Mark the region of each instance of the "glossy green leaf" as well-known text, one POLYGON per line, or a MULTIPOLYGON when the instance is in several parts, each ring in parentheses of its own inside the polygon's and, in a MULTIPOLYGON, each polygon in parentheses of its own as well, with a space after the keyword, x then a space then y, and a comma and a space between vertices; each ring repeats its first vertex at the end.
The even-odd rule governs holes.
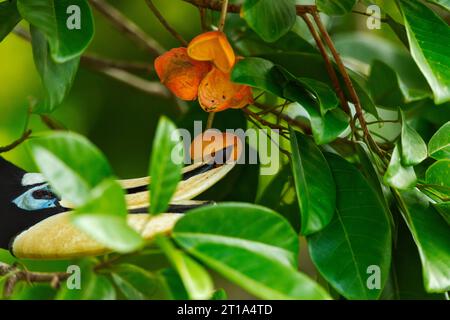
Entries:
POLYGON ((109 279, 103 275, 96 274, 94 270, 94 266, 95 261, 91 260, 84 260, 76 264, 80 267, 79 274, 73 273, 72 277, 80 276, 79 288, 71 287, 72 285, 77 284, 78 280, 69 277, 67 281, 61 284, 61 288, 56 298, 58 300, 114 300, 116 297, 115 289, 109 279))
POLYGON ((298 78, 297 80, 309 90, 315 94, 313 95, 317 98, 320 108, 321 115, 323 116, 328 112, 326 111, 332 110, 338 107, 339 101, 334 91, 326 84, 322 82, 313 79, 305 78, 298 78))
POLYGON ((164 237, 158 237, 157 242, 161 249, 162 249, 173 266, 177 271, 187 291, 190 298, 196 300, 204 300, 210 298, 213 293, 213 283, 211 278, 207 271, 199 264, 180 250, 176 249, 170 240, 164 237))
POLYGON ((347 13, 352 10, 352 9, 356 3, 356 0, 316 0, 316 4, 319 10, 329 15, 343 15, 347 13))
POLYGON ((450 290, 450 254, 450 227, 432 206, 428 199, 418 191, 414 190, 415 191, 405 192, 401 195, 406 205, 406 207, 403 213, 406 222, 413 236, 416 245, 419 251, 420 257, 422 264, 425 287, 428 292, 444 292, 450 290))
POLYGON ((428 144, 428 150, 429 156, 437 160, 442 159, 450 159, 450 121, 444 125, 433 135, 428 144))
MULTIPOLYGON (((426 180, 427 184, 435 185, 450 188, 450 159, 446 159, 444 160, 440 160, 436 162, 427 169, 426 174, 426 180)), ((450 197, 450 193, 448 196, 450 197)))
POLYGON ((401 140, 401 161, 403 166, 407 167, 416 165, 420 163, 427 158, 427 147, 425 143, 421 137, 407 122, 404 113, 400 111, 402 121, 401 140))
POLYGON ((415 186, 417 179, 415 172, 413 167, 404 167, 401 162, 401 157, 398 145, 396 145, 393 151, 390 162, 384 177, 384 183, 395 188, 403 190, 404 189, 409 189, 415 186))
POLYGON ((283 88, 287 81, 285 75, 278 69, 275 66, 272 62, 261 58, 247 58, 238 62, 233 69, 231 77, 233 82, 249 85, 253 87, 268 91, 269 92, 280 97, 283 97, 283 88))
POLYGON ((293 26, 296 20, 295 0, 279 0, 275 1, 271 0, 245 0, 242 7, 242 13, 243 17, 251 28, 266 42, 274 42, 287 33, 293 26))
POLYGON ((107 179, 92 190, 88 201, 82 206, 76 209, 71 217, 72 223, 85 232, 91 237, 111 249, 123 253, 134 251, 143 246, 144 242, 141 236, 127 224, 127 208, 122 187, 114 179, 107 179))
POLYGON ((112 176, 112 172, 106 159, 99 149, 82 136, 71 132, 51 132, 29 140, 28 143, 34 160, 39 169, 45 176, 56 193, 76 205, 83 205, 89 198, 91 188, 92 189, 105 179, 112 176))
POLYGON ((290 135, 292 158, 292 168, 301 217, 301 234, 308 235, 321 230, 331 221, 334 214, 336 201, 336 189, 330 169, 326 160, 320 150, 315 144, 313 140, 306 136, 296 132, 290 127, 290 135))
POLYGON ((49 43, 53 59, 58 62, 65 62, 81 55, 87 47, 92 39, 94 34, 94 25, 91 10, 86 0, 78 0, 74 1, 68 0, 18 0, 17 6, 22 17, 35 27, 45 34, 46 39, 49 43))
POLYGON ((446 222, 450 225, 450 202, 443 202, 439 203, 436 203, 433 205, 435 209, 439 212, 446 222))
POLYGON ((159 284, 160 286, 158 279, 150 273, 143 269, 135 265, 129 264, 121 264, 114 267, 112 274, 111 274, 115 284, 126 298, 130 300, 143 300, 152 298, 157 291, 159 284))
POLYGON ((416 0, 401 0, 400 3, 404 16, 405 22, 411 53, 414 59, 424 75, 433 91, 435 103, 439 104, 450 101, 450 47, 442 44, 442 40, 450 38, 450 29, 446 23, 428 7, 416 0))
POLYGON ((438 5, 447 10, 448 11, 450 11, 450 0, 427 0, 427 2, 433 3, 438 5))
POLYGON ((333 154, 325 154, 333 175, 337 190, 337 200, 336 213, 330 224, 324 229, 308 238, 309 250, 313 261, 323 277, 340 293, 348 299, 375 299, 379 297, 385 283, 390 268, 391 254, 391 234, 389 222, 384 212, 383 206, 374 190, 354 166, 338 156, 333 154), (371 282, 369 267, 374 265, 380 268, 380 288, 368 289, 371 282))
POLYGON ((383 292, 381 299, 398 300, 442 300, 445 298, 443 294, 431 294, 426 292, 423 279, 421 262, 418 251, 410 232, 401 217, 397 222, 396 233, 396 240, 393 248, 391 273, 383 292))
POLYGON ((304 275, 296 271, 297 265, 298 243, 296 234, 288 222, 271 210, 255 205, 240 203, 228 203, 193 210, 177 223, 173 231, 173 236, 178 244, 209 267, 240 286, 257 297, 268 299, 325 299, 329 297, 321 287, 304 275))
POLYGON ((225 290, 224 289, 220 289, 216 291, 215 291, 211 299, 212 300, 228 300, 228 296, 225 290))
POLYGON ((0 42, 8 35, 19 22, 22 19, 17 9, 17 0, 13 0, 11 1, 4 1, 0 3, 0 42))
POLYGON ((285 86, 284 93, 285 97, 300 104, 306 111, 309 115, 314 139, 318 145, 329 143, 333 141, 343 133, 348 127, 349 120, 346 114, 342 110, 338 109, 332 110, 328 112, 323 116, 320 113, 314 102, 309 97, 304 95, 296 83, 285 86))
POLYGON ((425 98, 428 96, 428 92, 411 89, 404 83, 395 70, 385 63, 376 59, 371 66, 371 71, 368 83, 374 101, 379 105, 388 108, 396 108, 407 103, 425 98))
MULTIPOLYGON (((174 151, 179 145, 179 135, 176 127, 169 119, 162 117, 158 124, 153 144, 150 167, 150 175, 152 178, 152 182, 150 185, 150 200, 151 204, 150 209, 150 214, 156 214, 164 212, 166 210, 178 183, 181 179, 182 162, 172 158, 174 151)), ((178 155, 180 160, 184 159, 181 153, 178 155)))
POLYGON ((63 63, 57 63, 50 57, 48 44, 42 32, 32 26, 31 28, 32 44, 34 61, 46 93, 44 102, 36 106, 32 111, 36 113, 50 113, 62 103, 64 99, 68 94, 71 88, 77 72, 79 64, 79 58, 76 57, 63 63))
POLYGON ((161 269, 158 274, 164 284, 167 291, 168 296, 172 299, 177 300, 188 300, 189 298, 188 294, 179 275, 176 270, 171 268, 161 269))
MULTIPOLYGON (((323 58, 318 54, 301 52, 288 52, 267 53, 263 55, 263 57, 284 68, 297 78, 308 78, 317 80, 327 84, 331 89, 333 85, 328 74, 323 58)), ((348 71, 360 100, 363 109, 372 114, 378 117, 376 106, 367 92, 367 89, 361 83, 365 80, 350 70, 348 71)))

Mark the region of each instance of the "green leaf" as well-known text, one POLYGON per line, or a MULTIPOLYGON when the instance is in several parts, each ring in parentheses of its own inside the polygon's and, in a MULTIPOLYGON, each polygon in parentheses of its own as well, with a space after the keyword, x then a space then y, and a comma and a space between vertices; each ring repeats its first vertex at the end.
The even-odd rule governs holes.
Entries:
POLYGON ((228 203, 193 210, 176 224, 173 232, 173 236, 177 243, 208 266, 254 295, 264 299, 325 299, 330 298, 323 289, 306 276, 296 271, 297 267, 298 241, 296 234, 288 222, 271 210, 255 205, 240 203, 228 203))
POLYGON ((376 103, 381 106, 394 108, 394 107, 402 105, 404 102, 404 98, 402 90, 400 81, 397 76, 394 70, 393 70, 383 62, 376 60, 371 67, 371 71, 370 76, 368 80, 368 84, 373 98, 376 103))
POLYGON ((356 2, 356 0, 316 0, 316 4, 319 10, 329 15, 343 15, 351 11, 354 6, 356 2))
POLYGON ((114 267, 111 275, 116 285, 127 299, 132 300, 144 300, 152 298, 157 291, 159 284, 158 279, 150 273, 140 267, 130 264, 121 264, 114 267))
POLYGON ((17 5, 20 13, 24 19, 44 33, 47 40, 50 46, 52 58, 59 63, 66 62, 81 55, 88 46, 94 35, 94 24, 90 8, 86 0, 18 0, 17 5), (79 18, 79 25, 75 24, 77 18, 79 18), (76 16, 79 12, 79 17, 76 16))
POLYGON ((79 58, 76 57, 63 63, 56 63, 49 54, 48 45, 42 32, 32 26, 30 27, 31 32, 33 53, 35 65, 40 76, 41 80, 46 92, 45 101, 44 103, 39 105, 33 109, 33 112, 38 113, 49 113, 59 106, 68 94, 71 88, 77 72, 79 64, 79 58))
POLYGON ((293 26, 296 20, 296 14, 295 1, 291 0, 279 0, 275 1, 271 0, 245 0, 242 9, 242 13, 243 17, 251 28, 266 42, 274 42, 287 33, 293 26))
POLYGON ((417 165, 427 158, 427 148, 425 143, 421 137, 407 122, 404 113, 400 110, 401 117, 402 121, 401 140, 401 159, 402 165, 406 167, 411 166, 417 165))
POLYGON ((382 9, 382 12, 385 12, 397 22, 403 24, 403 18, 399 8, 398 7, 395 1, 389 0, 369 0, 364 2, 368 5, 376 4, 377 5, 382 9))
POLYGON ((165 285, 165 287, 168 292, 170 298, 176 300, 188 300, 189 298, 188 294, 177 271, 171 268, 167 268, 162 270, 158 273, 160 277, 165 285))
POLYGON ((71 132, 50 132, 29 140, 28 143, 34 160, 37 166, 49 182, 56 193, 76 205, 82 205, 88 200, 92 189, 105 179, 112 176, 112 172, 106 159, 99 149, 82 136, 71 132))
MULTIPOLYGON (((162 117, 159 122, 153 143, 150 168, 150 175, 152 178, 152 182, 150 185, 150 214, 156 214, 165 212, 174 193, 178 183, 181 179, 182 162, 175 162, 172 158, 173 152, 179 145, 179 135, 176 127, 167 117, 162 117)), ((183 159, 183 156, 180 152, 179 159, 183 159)), ((182 152, 184 148, 180 148, 182 152)))
POLYGON ((334 91, 326 84, 322 82, 313 79, 305 78, 298 78, 297 80, 306 88, 312 92, 313 92, 318 101, 320 108, 321 115, 323 116, 328 112, 326 111, 332 110, 338 107, 339 101, 334 91))
POLYGON ((385 184, 401 190, 405 189, 409 189, 414 187, 417 181, 416 175, 413 167, 404 167, 401 162, 401 157, 398 145, 396 145, 393 151, 390 162, 384 177, 384 182, 385 184))
POLYGON ((71 217, 72 223, 85 232, 91 237, 111 249, 123 253, 134 251, 143 246, 144 242, 141 236, 127 224, 127 208, 123 190, 119 183, 112 179, 105 180, 92 191, 89 199, 86 204, 76 209, 71 217))
POLYGON ((450 159, 450 121, 444 125, 433 135, 428 144, 428 150, 429 156, 437 160, 444 159, 450 159))
POLYGON ((399 218, 397 222, 396 231, 396 240, 393 248, 393 252, 391 273, 384 290, 383 294, 380 299, 384 300, 388 299, 393 300, 422 300, 437 299, 441 300, 445 299, 444 294, 431 294, 426 292, 423 280, 421 263, 418 251, 416 246, 406 224, 399 218))
POLYGON ((11 1, 5 1, 0 3, 0 42, 9 34, 20 21, 21 17, 17 9, 17 0, 13 0, 11 1))
MULTIPOLYGON (((56 298, 58 300, 114 300, 116 297, 115 289, 109 279, 103 275, 96 274, 94 270, 94 263, 96 262, 90 259, 88 260, 84 260, 77 264, 80 268, 80 288, 69 288, 68 284, 73 283, 70 277, 66 282, 61 284, 61 289, 56 298)), ((72 276, 78 276, 75 272, 72 276)))
POLYGON ((413 236, 414 240, 419 252, 423 270, 423 275, 427 292, 444 292, 450 290, 450 254, 450 227, 436 211, 426 197, 418 191, 414 190, 415 191, 405 192, 401 195, 406 205, 402 212, 406 222, 413 236))
POLYGON ((325 158, 320 150, 310 138, 296 132, 290 127, 290 133, 292 156, 292 168, 301 217, 301 234, 308 235, 321 230, 329 224, 333 216, 336 202, 336 190, 331 171, 325 158))
MULTIPOLYGON (((436 185, 450 188, 450 159, 446 159, 444 160, 440 160, 436 162, 427 169, 426 174, 426 180, 427 184, 436 185)), ((450 193, 448 196, 450 197, 450 193)))
POLYGON ((283 88, 287 81, 285 75, 278 69, 275 66, 272 62, 261 58, 247 58, 238 62, 233 69, 231 77, 233 82, 250 85, 250 86, 264 90, 280 97, 283 97, 283 88))
POLYGON ((335 101, 325 84, 311 79, 299 78, 298 79, 282 67, 278 66, 267 60, 260 58, 247 58, 237 63, 232 73, 232 80, 235 82, 249 85, 269 92, 273 94, 299 103, 309 114, 314 138, 318 144, 325 144, 334 140, 348 128, 348 117, 341 109, 329 110, 334 108, 335 101), (319 95, 324 93, 326 89, 326 96, 320 97, 319 95))
POLYGON ((450 11, 450 0, 427 0, 427 2, 433 3, 438 5, 447 10, 448 11, 450 11))
POLYGON ((209 299, 213 293, 213 283, 211 278, 207 271, 199 264, 180 250, 176 249, 170 240, 164 237, 157 237, 157 242, 161 249, 162 249, 173 266, 177 271, 187 291, 190 298, 196 300, 202 300, 209 299))
POLYGON ((442 44, 442 40, 450 38, 450 29, 447 24, 437 15, 433 11, 423 4, 415 0, 401 0, 400 4, 403 12, 411 53, 418 66, 427 80, 433 92, 435 103, 439 104, 450 101, 450 47, 442 44))
POLYGON ((319 110, 311 99, 305 96, 300 89, 297 84, 289 84, 284 90, 284 96, 289 99, 298 103, 302 106, 309 115, 314 139, 318 145, 329 143, 333 141, 343 133, 348 127, 349 120, 346 114, 342 110, 338 109, 332 110, 328 112, 322 117, 319 110))
POLYGON ((434 208, 438 211, 447 223, 448 224, 450 225, 450 202, 443 202, 441 203, 437 203, 433 204, 434 208))
POLYGON ((220 289, 216 291, 215 291, 211 299, 212 300, 228 300, 228 296, 225 290, 224 289, 220 289))
POLYGON ((323 277, 340 293, 348 299, 375 299, 379 297, 389 273, 391 257, 391 234, 389 222, 384 212, 384 208, 376 193, 356 168, 345 160, 334 154, 326 154, 326 158, 331 168, 337 188, 337 202, 336 213, 330 224, 324 229, 308 238, 309 250, 313 261, 323 277), (381 272, 380 289, 369 289, 370 275, 368 268, 373 265, 378 266, 381 272))

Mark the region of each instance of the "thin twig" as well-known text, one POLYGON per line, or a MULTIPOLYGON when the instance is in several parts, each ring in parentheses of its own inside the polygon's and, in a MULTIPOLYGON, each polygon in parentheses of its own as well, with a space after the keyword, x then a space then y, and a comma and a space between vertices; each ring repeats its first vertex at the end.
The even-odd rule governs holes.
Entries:
POLYGON ((265 135, 278 147, 278 149, 290 159, 291 158, 291 154, 286 150, 281 147, 272 137, 268 135, 266 131, 251 117, 247 115, 246 115, 248 120, 258 128, 262 130, 265 135))
POLYGON ((342 89, 338 78, 335 70, 326 51, 325 47, 320 37, 317 33, 312 23, 306 14, 301 14, 301 17, 305 22, 319 49, 320 52, 325 62, 326 69, 331 80, 336 93, 338 96, 342 107, 347 114, 350 114, 350 109, 346 98, 342 89))
POLYGON ((98 69, 99 68, 106 68, 110 67, 128 71, 133 72, 142 72, 146 74, 151 74, 154 70, 153 66, 149 63, 137 62, 133 62, 111 59, 107 58, 96 55, 90 54, 84 54, 81 58, 81 62, 82 66, 86 67, 90 67, 98 69))
POLYGON ((28 139, 32 132, 33 131, 29 129, 24 131, 21 137, 10 144, 6 146, 0 147, 0 153, 2 153, 7 152, 12 150, 21 144, 26 140, 28 139))
MULTIPOLYGON (((311 129, 308 125, 297 120, 292 118, 276 109, 273 109, 269 112, 281 118, 287 123, 292 126, 296 127, 306 134, 310 134, 312 133, 311 129)), ((258 103, 254 103, 254 105, 258 108, 263 110, 267 110, 272 108, 272 106, 266 106, 262 104, 258 103)))
POLYGON ((177 39, 183 46, 187 46, 187 41, 172 27, 170 25, 153 3, 152 0, 145 0, 146 4, 161 23, 169 33, 177 39))
POLYGON ((125 35, 131 40, 144 49, 152 54, 157 55, 161 55, 165 50, 157 41, 150 37, 138 26, 134 22, 130 20, 119 11, 104 0, 88 0, 96 10, 102 14, 112 23, 114 27, 125 35))
MULTIPOLYGON (((101 67, 111 67, 115 68, 129 71, 134 72, 139 72, 150 73, 154 71, 152 65, 148 63, 138 62, 133 62, 111 59, 97 55, 93 54, 89 54, 85 53, 85 54, 81 56, 80 62, 82 66, 95 68, 97 69, 101 67)), ((27 41, 31 41, 31 37, 29 33, 20 26, 14 29, 13 33, 27 41)))
POLYGON ((110 77, 128 85, 148 94, 161 96, 167 98, 171 97, 171 93, 167 89, 167 88, 160 83, 155 81, 149 81, 120 69, 114 68, 100 68, 95 70, 110 77))
POLYGON ((16 266, 11 266, 0 262, 0 276, 6 276, 7 278, 5 282, 3 294, 5 298, 9 298, 13 293, 14 289, 18 282, 23 281, 30 283, 39 283, 46 282, 50 283, 53 287, 58 287, 60 282, 66 280, 70 275, 67 273, 57 272, 53 273, 33 272, 18 269, 16 266))
POLYGON ((49 129, 54 130, 67 130, 67 128, 63 125, 47 115, 40 115, 40 118, 41 120, 49 129))
POLYGON ((326 42, 333 56, 337 66, 342 76, 348 90, 353 103, 355 107, 357 117, 363 130, 365 140, 372 149, 376 153, 383 159, 383 154, 381 149, 377 145, 371 136, 364 117, 361 104, 358 96, 354 88, 352 81, 349 76, 343 63, 341 58, 334 45, 332 40, 322 22, 320 18, 319 13, 315 9, 312 13, 314 20, 326 42))
POLYGON ((222 0, 222 5, 220 18, 218 27, 219 31, 223 32, 226 20, 227 13, 228 7, 228 0, 222 0))
MULTIPOLYGON (((215 11, 222 11, 222 6, 223 2, 220 0, 183 0, 197 7, 209 9, 215 11)), ((305 13, 310 11, 316 9, 316 6, 312 5, 296 5, 296 10, 297 14, 305 13)), ((241 5, 235 4, 228 4, 227 12, 232 13, 240 13, 241 11, 241 5)), ((272 0, 275 1, 277 0, 272 0)))

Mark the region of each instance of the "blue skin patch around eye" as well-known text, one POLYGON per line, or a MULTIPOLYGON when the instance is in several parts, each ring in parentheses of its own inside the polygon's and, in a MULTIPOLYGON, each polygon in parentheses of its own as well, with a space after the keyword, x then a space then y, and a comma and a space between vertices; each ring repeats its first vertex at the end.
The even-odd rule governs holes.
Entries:
POLYGON ((56 197, 52 198, 45 198, 39 199, 32 195, 37 191, 41 191, 45 192, 52 193, 52 192, 48 184, 37 186, 28 190, 12 201, 16 206, 24 210, 28 211, 43 210, 41 209, 56 208, 58 199, 56 197))

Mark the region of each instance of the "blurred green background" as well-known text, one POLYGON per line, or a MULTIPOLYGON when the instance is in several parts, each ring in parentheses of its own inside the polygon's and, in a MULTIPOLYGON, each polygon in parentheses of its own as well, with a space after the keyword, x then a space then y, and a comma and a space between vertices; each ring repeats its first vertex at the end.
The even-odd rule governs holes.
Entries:
MULTIPOLYGON (((173 119, 180 115, 173 99, 164 99, 146 94, 84 67, 80 67, 70 94, 60 107, 51 116, 69 129, 85 135, 103 151, 110 161, 117 175, 124 178, 146 175, 151 145, 156 124, 162 113, 173 119)), ((26 121, 29 97, 42 98, 43 92, 38 74, 34 66, 30 43, 11 33, 0 44, 0 146, 7 145, 21 136, 26 121)), ((154 58, 135 46, 131 41, 120 33, 102 16, 93 10, 95 22, 95 36, 87 52, 111 58, 132 61, 140 61, 153 65, 154 58)), ((166 48, 179 46, 178 42, 164 29, 143 1, 130 1, 120 0, 110 2, 166 48)), ((200 20, 198 10, 191 5, 177 0, 155 0, 155 4, 166 18, 187 40, 200 32, 200 20)), ((36 170, 27 153, 25 143, 12 151, 1 155, 28 170, 36 170)), ((38 116, 34 115, 30 119, 30 127, 34 133, 47 129, 38 116)), ((148 80, 156 80, 155 75, 151 75, 148 80)), ((28 29, 26 23, 21 24, 28 29)))

